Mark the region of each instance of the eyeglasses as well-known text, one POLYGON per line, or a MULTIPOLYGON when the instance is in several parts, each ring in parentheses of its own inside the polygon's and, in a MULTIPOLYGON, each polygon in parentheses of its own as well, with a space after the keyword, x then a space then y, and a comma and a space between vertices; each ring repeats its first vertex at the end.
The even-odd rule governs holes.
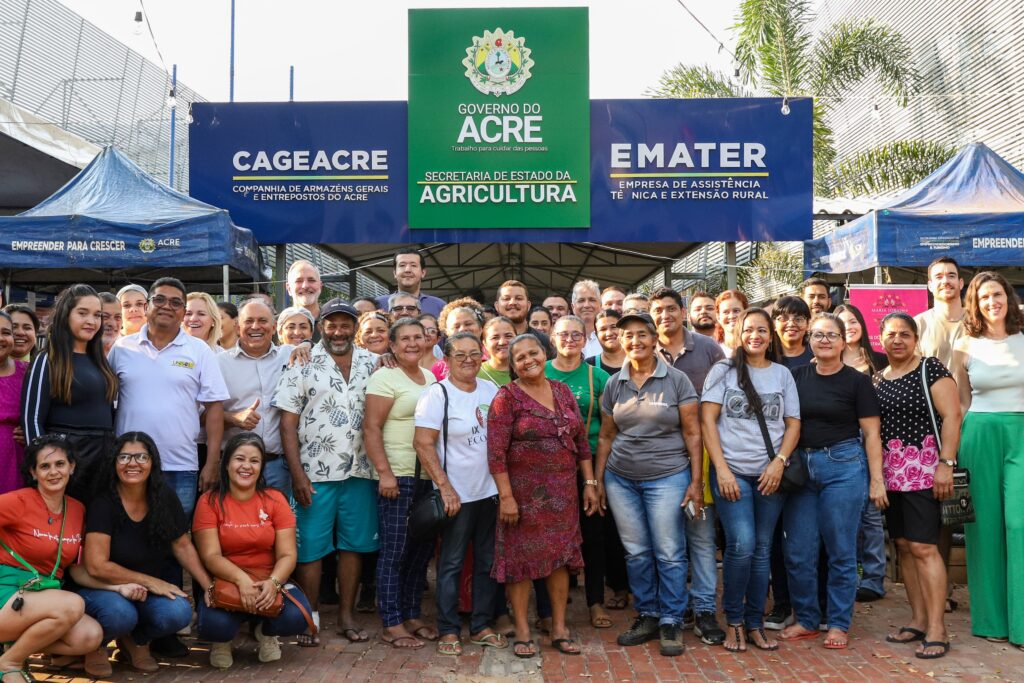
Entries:
POLYGON ((391 311, 398 312, 415 312, 419 310, 419 307, 415 305, 397 305, 391 307, 391 311))
POLYGON ((438 329, 434 327, 428 327, 424 328, 424 333, 428 335, 434 335, 438 333, 438 329))
POLYGON ((554 336, 561 340, 565 340, 570 339, 574 341, 581 341, 584 337, 584 333, 576 331, 571 332, 565 331, 560 332, 556 332, 554 336))
POLYGON ((451 356, 453 361, 460 363, 464 363, 468 361, 472 361, 474 362, 479 361, 483 355, 480 351, 473 351, 475 352, 463 353, 465 352, 455 353, 451 356))
POLYGON ((826 340, 833 342, 840 340, 843 336, 839 333, 835 332, 827 332, 815 331, 809 335, 811 340, 819 342, 826 340))
POLYGON ((154 295, 149 298, 150 303, 157 307, 162 307, 167 306, 174 310, 182 310, 185 306, 185 302, 183 299, 175 297, 173 298, 169 298, 163 295, 154 295))
POLYGON ((141 465, 149 464, 151 458, 150 454, 146 452, 140 452, 134 453, 126 452, 122 452, 117 455, 116 459, 118 464, 124 465, 129 464, 132 460, 141 465))
POLYGON ((101 320, 105 322, 112 319, 120 321, 124 317, 120 314, 101 313, 101 320))
POLYGON ((791 322, 798 325, 805 325, 808 321, 808 317, 801 315, 780 315, 775 319, 775 321, 784 325, 791 322))

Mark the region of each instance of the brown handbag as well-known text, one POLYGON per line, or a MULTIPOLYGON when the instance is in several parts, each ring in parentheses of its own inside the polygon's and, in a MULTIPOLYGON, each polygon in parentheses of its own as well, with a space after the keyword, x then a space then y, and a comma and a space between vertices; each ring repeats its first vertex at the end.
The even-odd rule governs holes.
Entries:
MULTIPOLYGON (((215 578, 210 590, 210 594, 212 606, 226 611, 250 614, 261 617, 276 618, 283 609, 285 597, 291 601, 301 612, 310 630, 311 634, 315 635, 319 632, 308 610, 284 587, 276 594, 273 602, 268 607, 251 611, 245 608, 242 604, 238 587, 232 582, 221 579, 215 578)), ((266 580, 246 572, 255 582, 266 580)))

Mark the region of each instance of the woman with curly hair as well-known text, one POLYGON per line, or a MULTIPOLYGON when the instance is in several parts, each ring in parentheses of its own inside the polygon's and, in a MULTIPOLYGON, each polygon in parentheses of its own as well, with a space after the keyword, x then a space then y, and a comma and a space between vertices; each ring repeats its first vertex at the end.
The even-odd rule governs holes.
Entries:
MULTIPOLYGON (((106 584, 138 584, 144 589, 134 600, 108 590, 81 588, 79 594, 85 602, 86 614, 96 619, 104 629, 104 643, 115 640, 133 668, 145 672, 157 671, 159 666, 150 653, 149 644, 154 639, 173 634, 191 623, 192 607, 184 591, 172 583, 159 578, 172 558, 189 571, 199 585, 208 586, 211 581, 188 535, 189 524, 178 498, 163 481, 159 451, 151 437, 143 432, 127 432, 117 439, 112 452, 97 474, 97 495, 87 509, 85 529, 84 564, 90 576, 106 584)), ((86 664, 94 674, 109 675, 110 669, 106 647, 86 655, 86 664)))
POLYGON ((963 322, 965 335, 955 342, 950 369, 957 382, 964 418, 960 452, 963 466, 970 470, 970 489, 976 509, 976 523, 965 524, 972 634, 998 641, 1007 641, 1024 651, 1024 498, 1019 494, 1024 488, 1024 363, 1024 319, 1017 294, 1002 275, 985 270, 972 279, 965 297, 963 322))
POLYGON ((390 325, 390 320, 385 312, 378 311, 372 311, 361 314, 358 320, 357 328, 353 342, 359 347, 380 355, 387 353, 389 347, 388 332, 390 325))

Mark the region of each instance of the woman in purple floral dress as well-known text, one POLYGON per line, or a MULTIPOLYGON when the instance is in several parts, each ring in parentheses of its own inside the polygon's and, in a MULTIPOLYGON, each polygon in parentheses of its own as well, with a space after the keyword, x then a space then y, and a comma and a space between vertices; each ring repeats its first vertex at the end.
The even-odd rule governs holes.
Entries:
POLYGON ((597 495, 590 451, 576 399, 567 385, 545 379, 546 354, 534 335, 524 334, 513 339, 509 348, 513 381, 501 388, 491 404, 488 415, 488 463, 499 492, 499 512, 492 577, 505 584, 515 617, 516 639, 513 652, 521 658, 533 657, 537 651, 531 638, 527 614, 531 580, 545 578, 552 605, 552 645, 564 654, 579 654, 579 645, 571 640, 565 621, 569 572, 583 568, 576 474, 578 465, 584 478, 584 510, 588 515, 597 512, 597 495))
POLYGON ((880 405, 883 452, 883 471, 889 502, 886 515, 890 535, 895 541, 912 614, 909 622, 887 637, 888 642, 907 643, 921 641, 916 652, 917 658, 932 659, 944 656, 950 648, 944 621, 947 574, 937 546, 941 525, 940 501, 952 495, 952 472, 959 444, 961 414, 956 382, 940 361, 932 357, 922 359, 916 353, 918 333, 914 320, 904 313, 893 313, 882 320, 881 339, 889 360, 889 367, 874 376, 874 382, 880 405))

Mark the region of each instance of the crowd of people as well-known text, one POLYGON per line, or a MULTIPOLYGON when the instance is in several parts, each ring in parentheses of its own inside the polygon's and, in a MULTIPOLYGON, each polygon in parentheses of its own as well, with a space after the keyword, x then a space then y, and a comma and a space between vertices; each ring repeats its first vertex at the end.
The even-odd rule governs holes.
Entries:
POLYGON ((942 658, 951 648, 943 614, 954 606, 947 577, 950 530, 942 525, 941 501, 952 496, 954 469, 968 468, 977 519, 965 527, 973 635, 1024 646, 1024 441, 1024 319, 1015 290, 997 273, 980 272, 966 288, 955 261, 941 257, 927 269, 935 306, 918 316, 890 313, 874 331, 854 305, 836 303, 826 281, 810 278, 792 295, 756 308, 740 290, 682 296, 671 288, 631 293, 586 279, 537 306, 522 281, 502 282, 491 306, 466 296, 448 302, 420 291, 426 268, 413 248, 394 255, 395 293, 321 303, 322 281, 314 264, 297 260, 287 274, 291 306, 277 313, 267 294, 220 303, 170 277, 107 294, 80 283, 58 295, 45 336, 32 309, 11 305, 0 314, 0 643, 0 680, 30 680, 24 661, 37 652, 98 677, 111 673, 108 645, 115 641, 124 662, 143 672, 187 651, 178 636, 191 630, 209 644, 212 667, 232 666, 232 640, 248 624, 263 663, 281 658, 281 635, 309 648, 320 645, 320 608, 337 592, 337 634, 356 643, 375 632, 356 615, 366 603, 380 615, 379 638, 399 649, 434 645, 442 655, 461 655, 465 615, 470 643, 536 657, 540 632, 565 656, 581 653, 565 611, 573 583, 581 583, 593 627, 611 628, 610 611, 634 607, 636 619, 616 640, 625 647, 656 640, 664 657, 685 652, 684 632, 735 653, 821 637, 824 648, 846 649, 856 602, 884 597, 885 531, 893 538, 909 604, 907 619, 886 640, 913 646, 919 659, 942 658), (438 538, 411 530, 410 510, 436 494, 445 516, 438 538), (436 556, 436 621, 423 616, 428 567, 436 556), (876 331, 885 353, 870 347, 876 331))

